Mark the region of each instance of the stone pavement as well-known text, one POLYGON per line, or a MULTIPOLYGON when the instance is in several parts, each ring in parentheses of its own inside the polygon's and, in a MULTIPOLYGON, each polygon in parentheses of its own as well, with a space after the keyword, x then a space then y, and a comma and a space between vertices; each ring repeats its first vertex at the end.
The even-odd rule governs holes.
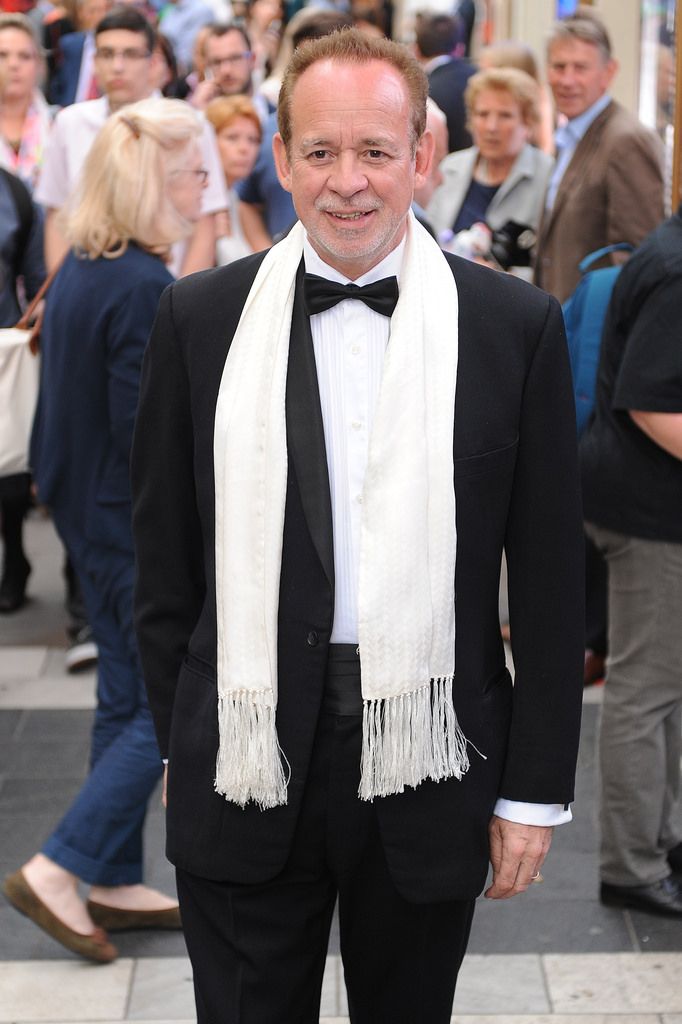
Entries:
MULTIPOLYGON (((595 748, 600 693, 598 689, 587 692, 574 822, 558 829, 544 873, 547 880, 519 898, 502 904, 479 900, 470 946, 461 974, 453 1011, 458 1024, 682 1024, 682 923, 603 907, 597 899, 595 748)), ((35 569, 30 581, 31 602, 16 615, 0 618, 0 875, 13 870, 35 851, 67 807, 85 773, 94 695, 94 675, 68 677, 63 668, 64 622, 61 553, 49 522, 35 512, 29 525, 27 546, 35 569)), ((190 969, 180 934, 129 933, 116 936, 121 958, 109 966, 89 965, 73 957, 0 900, 0 1024, 112 1024, 126 1020, 150 1024, 191 1024, 194 1020, 190 969)), ((321 1024, 348 1024, 337 931, 333 929, 323 991, 321 1024)), ((158 799, 153 798, 146 833, 147 879, 167 892, 173 889, 172 870, 163 857, 163 818, 158 799)))

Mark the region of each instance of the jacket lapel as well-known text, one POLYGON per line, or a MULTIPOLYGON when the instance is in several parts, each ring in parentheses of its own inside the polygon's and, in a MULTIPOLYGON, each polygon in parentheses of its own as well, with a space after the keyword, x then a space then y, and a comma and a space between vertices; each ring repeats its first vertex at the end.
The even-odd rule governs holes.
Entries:
POLYGON ((548 236, 563 206, 579 186, 580 182, 587 173, 598 151, 603 127, 613 114, 615 109, 613 100, 591 124, 583 137, 578 144, 571 160, 560 182, 551 212, 546 216, 541 233, 544 239, 548 236))
POLYGON ((286 391, 286 418, 288 454, 293 463, 300 490, 302 505, 312 539, 330 586, 334 586, 333 539, 331 502, 324 432, 310 323, 303 306, 302 285, 304 270, 302 260, 297 275, 292 319, 286 391))

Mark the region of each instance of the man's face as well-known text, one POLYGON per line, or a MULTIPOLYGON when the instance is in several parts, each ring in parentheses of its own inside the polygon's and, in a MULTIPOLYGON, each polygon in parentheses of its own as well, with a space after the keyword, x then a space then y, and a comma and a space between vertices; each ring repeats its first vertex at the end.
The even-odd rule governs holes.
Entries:
POLYGON ((152 56, 147 47, 147 41, 142 33, 121 29, 114 29, 97 34, 96 39, 95 70, 100 86, 107 97, 112 110, 147 97, 153 89, 152 66, 152 56))
POLYGON ((239 31, 230 31, 219 37, 211 36, 206 41, 206 62, 207 68, 220 93, 224 95, 251 94, 251 75, 254 64, 253 55, 249 52, 244 38, 239 31))
POLYGON ((557 109, 562 114, 571 119, 579 116, 595 103, 608 89, 617 69, 617 63, 613 60, 605 60, 599 48, 594 44, 575 39, 557 41, 551 46, 548 56, 548 81, 553 93, 557 109))
POLYGON ((429 170, 434 143, 430 133, 425 133, 413 154, 410 127, 410 109, 407 88, 399 72, 381 60, 359 65, 327 60, 313 64, 300 76, 291 96, 291 139, 288 153, 279 134, 275 136, 273 147, 278 176, 283 187, 291 192, 297 214, 306 228, 311 244, 322 259, 352 280, 364 274, 396 247, 405 234, 407 217, 415 186, 421 186, 429 170))

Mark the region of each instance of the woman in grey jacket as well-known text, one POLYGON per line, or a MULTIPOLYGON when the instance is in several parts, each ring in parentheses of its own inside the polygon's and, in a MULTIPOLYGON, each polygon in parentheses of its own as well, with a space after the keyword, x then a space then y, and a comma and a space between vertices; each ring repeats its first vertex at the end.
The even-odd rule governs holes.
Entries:
POLYGON ((435 192, 428 208, 428 216, 442 244, 447 245, 452 237, 480 222, 487 224, 492 232, 497 232, 511 224, 535 232, 538 226, 553 159, 529 143, 529 136, 538 118, 538 87, 530 76, 516 68, 495 68, 477 73, 470 79, 465 96, 469 125, 474 141, 474 147, 448 155, 439 167, 444 181, 435 192))

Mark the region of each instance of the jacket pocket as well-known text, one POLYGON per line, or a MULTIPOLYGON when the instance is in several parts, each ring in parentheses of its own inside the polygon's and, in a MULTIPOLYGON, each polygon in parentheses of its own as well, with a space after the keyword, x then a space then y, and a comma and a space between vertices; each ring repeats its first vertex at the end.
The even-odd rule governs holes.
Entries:
POLYGON ((518 447, 518 435, 511 444, 479 454, 460 458, 454 459, 455 480, 486 475, 490 473, 512 472, 515 464, 518 447))

